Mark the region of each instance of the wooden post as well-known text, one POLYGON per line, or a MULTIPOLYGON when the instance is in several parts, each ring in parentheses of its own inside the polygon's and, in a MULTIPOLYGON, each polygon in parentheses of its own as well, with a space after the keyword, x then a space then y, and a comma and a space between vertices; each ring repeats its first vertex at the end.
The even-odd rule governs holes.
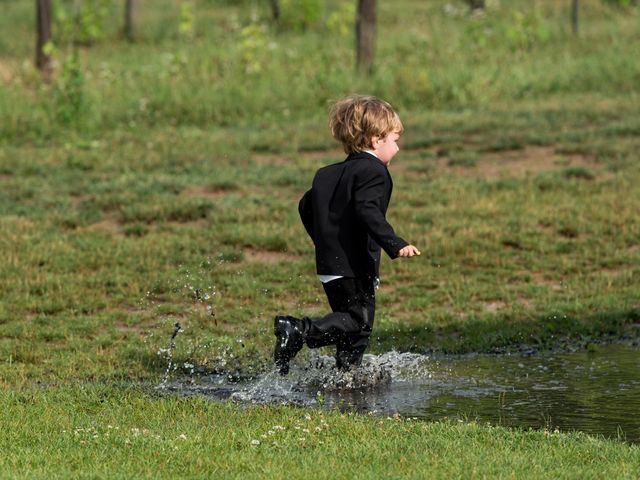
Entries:
POLYGON ((368 74, 372 73, 374 61, 376 40, 376 0, 358 0, 358 4, 356 24, 356 48, 357 70, 368 74))
POLYGON ((571 16, 572 30, 574 35, 578 35, 579 29, 579 0, 572 0, 571 9, 571 16))
POLYGON ((467 4, 468 4, 471 11, 480 10, 484 10, 485 6, 485 0, 467 0, 467 4))
POLYGON ((52 17, 51 0, 36 0, 36 30, 37 34, 36 45, 36 59, 35 63, 37 68, 41 71, 44 79, 47 83, 51 80, 52 74, 51 59, 49 54, 45 51, 45 47, 51 40, 51 21, 52 17))
POLYGON ((136 6, 136 0, 125 0, 124 17, 124 28, 123 30, 125 38, 130 41, 134 41, 134 22, 136 6))
POLYGON ((270 0, 270 4, 271 4, 273 18, 276 23, 279 22, 281 13, 280 9, 279 0, 270 0))

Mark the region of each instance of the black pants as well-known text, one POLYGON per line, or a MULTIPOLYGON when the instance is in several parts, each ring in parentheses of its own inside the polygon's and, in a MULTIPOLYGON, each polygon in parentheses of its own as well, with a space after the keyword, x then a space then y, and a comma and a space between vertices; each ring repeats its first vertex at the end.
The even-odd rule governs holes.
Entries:
POLYGON ((344 277, 322 284, 333 312, 321 318, 305 319, 307 324, 306 333, 306 342, 309 348, 315 348, 336 344, 336 360, 338 368, 347 368, 352 365, 359 365, 369 341, 374 321, 375 307, 375 292, 373 278, 354 278, 344 277))

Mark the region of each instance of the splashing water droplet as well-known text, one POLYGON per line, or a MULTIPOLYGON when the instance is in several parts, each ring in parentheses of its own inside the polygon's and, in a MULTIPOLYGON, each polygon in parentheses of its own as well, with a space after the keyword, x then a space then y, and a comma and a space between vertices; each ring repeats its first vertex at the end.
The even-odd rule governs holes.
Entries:
POLYGON ((174 329, 170 339, 169 347, 165 349, 161 348, 158 351, 158 355, 166 354, 166 358, 168 362, 167 368, 164 375, 163 379, 159 387, 162 388, 166 386, 169 379, 170 373, 172 369, 175 370, 177 366, 173 366, 173 351, 175 348, 175 340, 178 334, 183 331, 183 330, 179 322, 175 322, 174 329))

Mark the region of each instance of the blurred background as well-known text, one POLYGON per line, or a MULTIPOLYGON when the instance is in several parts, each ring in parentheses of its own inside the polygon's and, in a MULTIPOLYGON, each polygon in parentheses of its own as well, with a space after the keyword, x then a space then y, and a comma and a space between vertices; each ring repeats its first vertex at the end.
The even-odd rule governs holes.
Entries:
POLYGON ((93 137, 106 129, 144 129, 160 125, 226 128, 269 129, 279 149, 322 144, 328 102, 350 92, 369 93, 384 97, 402 112, 510 107, 562 98, 564 102, 590 102, 602 97, 636 96, 640 79, 640 17, 636 0, 258 0, 0 0, 0 140, 46 140, 64 132, 93 137), (303 130, 322 127, 321 137, 303 130))

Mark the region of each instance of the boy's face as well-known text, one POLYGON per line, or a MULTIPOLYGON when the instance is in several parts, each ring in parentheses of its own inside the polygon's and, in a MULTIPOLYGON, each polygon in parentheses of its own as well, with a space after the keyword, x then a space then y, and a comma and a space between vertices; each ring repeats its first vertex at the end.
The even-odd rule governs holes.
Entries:
POLYGON ((377 137, 372 138, 373 153, 387 166, 399 150, 399 147, 397 143, 400 137, 399 132, 392 132, 383 138, 377 137))

